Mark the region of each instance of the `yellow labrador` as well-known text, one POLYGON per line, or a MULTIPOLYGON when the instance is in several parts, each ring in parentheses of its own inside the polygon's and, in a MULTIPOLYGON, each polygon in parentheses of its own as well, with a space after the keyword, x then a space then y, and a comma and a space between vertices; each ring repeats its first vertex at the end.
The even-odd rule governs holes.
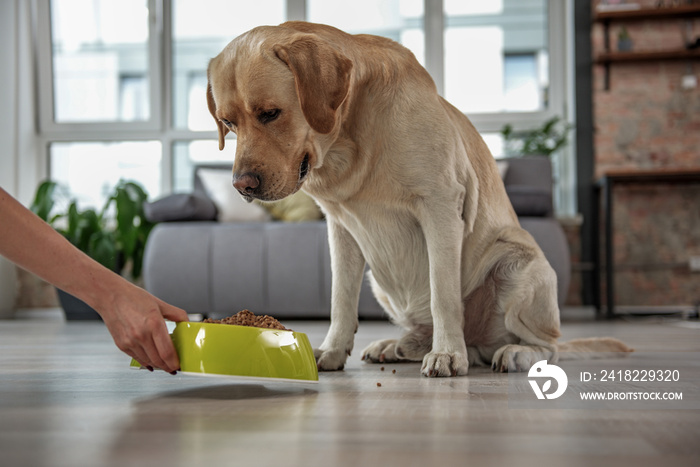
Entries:
POLYGON ((439 95, 431 78, 406 48, 388 39, 366 35, 349 35, 332 27, 291 21, 276 27, 258 27, 232 41, 209 65, 208 106, 218 125, 220 150, 230 130, 238 135, 232 183, 246 200, 278 201, 302 188, 315 198, 327 216, 332 269, 331 328, 315 354, 320 370, 341 370, 352 349, 357 325, 358 299, 366 263, 375 295, 392 320, 407 331, 401 339, 375 342, 363 351, 363 359, 374 362, 422 361, 422 374, 429 376, 466 375, 470 364, 490 364, 499 371, 523 371, 542 358, 555 362, 559 350, 629 351, 623 343, 608 338, 556 344, 560 333, 555 274, 532 237, 519 226, 491 153, 468 119, 439 95))

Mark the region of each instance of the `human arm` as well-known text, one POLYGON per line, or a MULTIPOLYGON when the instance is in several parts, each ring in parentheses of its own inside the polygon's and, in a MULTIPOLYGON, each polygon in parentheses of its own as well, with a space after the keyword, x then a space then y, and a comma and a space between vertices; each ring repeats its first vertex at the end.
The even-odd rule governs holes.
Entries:
POLYGON ((146 367, 157 367, 172 373, 179 369, 179 361, 163 318, 175 321, 188 321, 185 311, 162 301, 101 265, 76 248, 50 226, 0 188, 0 254, 19 266, 31 272, 64 291, 79 298, 95 309, 103 319, 118 348, 134 358, 146 367))

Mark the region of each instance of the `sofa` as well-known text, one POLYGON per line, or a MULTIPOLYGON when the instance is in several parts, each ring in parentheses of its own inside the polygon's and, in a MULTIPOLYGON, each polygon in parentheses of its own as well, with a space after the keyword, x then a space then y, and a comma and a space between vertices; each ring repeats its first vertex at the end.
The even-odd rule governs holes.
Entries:
MULTIPOLYGON (((158 223, 151 233, 146 246, 143 270, 145 288, 154 295, 191 313, 198 313, 211 318, 221 318, 247 308, 257 314, 268 314, 281 319, 312 318, 328 318, 330 314, 331 276, 327 231, 324 219, 299 219, 295 222, 276 221, 269 216, 258 217, 247 212, 241 221, 222 221, 227 210, 225 196, 238 196, 230 186, 230 166, 200 166, 195 169, 194 192, 167 196, 145 206, 147 216, 158 223), (207 189, 203 179, 217 169, 227 182, 227 192, 222 195, 207 189)), ((570 256, 563 230, 553 214, 552 189, 552 171, 549 159, 544 157, 525 157, 500 160, 499 166, 507 192, 522 225, 538 242, 557 274, 560 305, 566 296, 570 279, 570 256)), ((361 291, 359 306, 359 318, 376 319, 386 317, 372 294, 368 282, 364 281, 361 291)))

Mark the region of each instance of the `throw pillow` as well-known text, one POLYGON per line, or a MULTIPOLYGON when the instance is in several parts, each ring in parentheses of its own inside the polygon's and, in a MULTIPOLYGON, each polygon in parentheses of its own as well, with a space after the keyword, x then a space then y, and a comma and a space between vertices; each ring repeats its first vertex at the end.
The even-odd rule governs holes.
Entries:
POLYGON ((203 168, 198 170, 198 174, 201 181, 208 196, 212 199, 218 210, 218 221, 223 222, 260 222, 270 220, 270 215, 261 207, 254 203, 247 203, 233 187, 231 181, 231 172, 227 170, 207 169, 203 168))
POLYGON ((302 191, 298 192, 284 199, 275 202, 262 204, 265 209, 271 214, 274 219, 289 222, 305 222, 319 220, 323 218, 323 214, 317 204, 309 195, 302 191))
POLYGON ((143 207, 145 217, 151 222, 197 221, 202 221, 215 220, 217 215, 217 209, 213 201, 203 195, 181 193, 168 195, 152 202, 144 203, 143 207))

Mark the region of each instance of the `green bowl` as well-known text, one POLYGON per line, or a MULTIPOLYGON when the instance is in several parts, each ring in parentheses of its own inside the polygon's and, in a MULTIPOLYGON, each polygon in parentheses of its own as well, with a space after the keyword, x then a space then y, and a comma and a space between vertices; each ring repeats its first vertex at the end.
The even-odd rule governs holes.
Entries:
MULTIPOLYGON (((223 324, 194 322, 181 322, 176 324, 171 336, 180 360, 181 372, 186 373, 204 375, 218 375, 257 378, 272 378, 295 381, 318 382, 318 371, 312 348, 306 335, 298 332, 223 324)), ((142 367, 137 361, 132 360, 131 367, 142 367)))

